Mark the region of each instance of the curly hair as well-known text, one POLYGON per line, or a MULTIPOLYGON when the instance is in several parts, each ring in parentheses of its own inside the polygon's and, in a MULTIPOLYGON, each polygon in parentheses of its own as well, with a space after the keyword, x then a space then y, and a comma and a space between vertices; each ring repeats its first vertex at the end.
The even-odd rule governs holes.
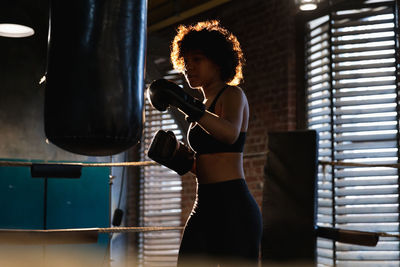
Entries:
POLYGON ((221 26, 218 20, 209 20, 186 26, 181 24, 177 29, 177 33, 171 45, 171 52, 170 56, 174 69, 182 73, 184 72, 185 68, 184 57, 186 53, 195 50, 199 50, 208 58, 220 67, 221 71, 221 80, 230 85, 237 85, 242 81, 243 77, 242 68, 245 61, 240 45, 236 37, 226 29, 221 26))

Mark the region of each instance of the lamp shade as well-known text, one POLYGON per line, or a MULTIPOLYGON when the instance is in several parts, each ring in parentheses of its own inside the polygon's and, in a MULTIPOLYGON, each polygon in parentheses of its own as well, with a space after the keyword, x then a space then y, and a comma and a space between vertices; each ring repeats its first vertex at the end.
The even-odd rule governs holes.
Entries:
POLYGON ((26 11, 21 4, 18 8, 16 2, 4 1, 5 2, 0 4, 0 36, 5 37, 18 38, 31 36, 35 33, 32 22, 30 18, 27 13, 27 9, 26 11))
POLYGON ((300 10, 305 11, 309 11, 314 10, 316 9, 319 2, 319 0, 295 0, 296 5, 298 6, 300 10))
POLYGON ((34 30, 31 27, 19 24, 7 23, 0 23, 0 36, 6 37, 17 38, 32 36, 34 34, 34 30))

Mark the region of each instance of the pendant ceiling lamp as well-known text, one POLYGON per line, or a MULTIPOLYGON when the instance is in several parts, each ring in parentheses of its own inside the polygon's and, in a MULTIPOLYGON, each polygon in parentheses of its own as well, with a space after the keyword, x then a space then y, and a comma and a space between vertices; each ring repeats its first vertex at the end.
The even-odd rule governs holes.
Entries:
POLYGON ((34 35, 35 32, 33 28, 32 22, 25 10, 21 6, 17 7, 17 3, 13 1, 5 1, 0 4, 0 36, 2 37, 19 38, 26 37, 34 35))
POLYGON ((298 6, 300 10, 304 11, 308 11, 315 10, 317 8, 319 1, 320 0, 295 0, 296 5, 298 6))

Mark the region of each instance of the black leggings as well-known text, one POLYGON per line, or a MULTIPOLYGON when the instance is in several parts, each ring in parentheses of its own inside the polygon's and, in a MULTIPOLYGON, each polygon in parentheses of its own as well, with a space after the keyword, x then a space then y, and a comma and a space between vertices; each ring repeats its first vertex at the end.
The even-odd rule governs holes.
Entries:
POLYGON ((237 179, 224 182, 209 184, 198 184, 197 203, 186 225, 179 252, 178 266, 216 266, 218 263, 221 266, 257 266, 259 252, 259 248, 262 232, 262 219, 259 207, 250 192, 244 179, 237 179))

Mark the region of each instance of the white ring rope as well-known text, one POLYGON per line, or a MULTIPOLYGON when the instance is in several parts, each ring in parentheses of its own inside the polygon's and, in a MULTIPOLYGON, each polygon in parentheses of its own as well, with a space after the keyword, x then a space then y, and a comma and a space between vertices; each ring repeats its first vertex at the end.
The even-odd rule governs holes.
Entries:
POLYGON ((328 165, 335 166, 354 167, 381 167, 396 168, 400 168, 400 164, 374 164, 358 163, 352 162, 328 161, 319 161, 319 165, 320 164, 324 166, 328 165))
POLYGON ((121 227, 99 228, 93 228, 59 229, 40 230, 26 229, 0 229, 0 234, 3 233, 72 233, 87 232, 110 233, 136 232, 162 231, 178 230, 182 230, 185 228, 181 226, 168 226, 164 227, 158 226, 152 227, 121 227))
POLYGON ((30 162, 29 162, 7 161, 0 161, 0 166, 7 167, 22 167, 24 166, 29 167, 35 164, 40 165, 40 164, 53 165, 64 165, 71 166, 92 167, 122 167, 143 166, 147 166, 158 165, 158 163, 152 161, 130 162, 107 163, 82 163, 76 162, 78 163, 68 162, 36 162, 38 163, 30 162))

